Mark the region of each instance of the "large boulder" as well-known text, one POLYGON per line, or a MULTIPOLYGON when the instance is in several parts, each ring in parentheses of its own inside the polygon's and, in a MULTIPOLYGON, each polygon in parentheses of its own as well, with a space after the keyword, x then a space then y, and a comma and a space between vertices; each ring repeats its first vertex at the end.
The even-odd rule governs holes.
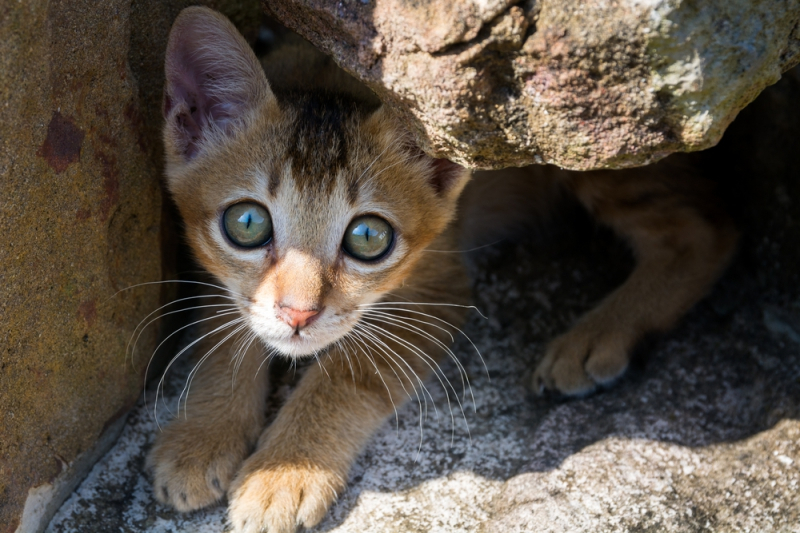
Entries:
POLYGON ((675 0, 628 0, 616 2, 575 0, 487 0, 413 2, 406 0, 262 0, 266 10, 331 55, 344 68, 371 87, 382 100, 398 110, 427 152, 477 168, 496 168, 546 162, 572 169, 634 166, 652 162, 672 152, 700 150, 715 145, 738 112, 800 59, 800 0, 713 0, 700 3, 675 0))
MULTIPOLYGON (((126 346, 137 323, 160 304, 162 291, 157 285, 124 290, 136 284, 162 279, 162 247, 170 232, 162 233, 161 163, 159 129, 164 45, 172 20, 189 1, 55 1, 5 2, 0 9, 0 362, 0 531, 32 533, 42 529, 63 499, 120 432, 125 415, 141 391, 143 369, 155 344, 152 327, 141 339, 137 351, 126 358, 126 346)), ((257 2, 219 0, 215 6, 249 21, 251 34, 257 27, 260 9, 257 2)))

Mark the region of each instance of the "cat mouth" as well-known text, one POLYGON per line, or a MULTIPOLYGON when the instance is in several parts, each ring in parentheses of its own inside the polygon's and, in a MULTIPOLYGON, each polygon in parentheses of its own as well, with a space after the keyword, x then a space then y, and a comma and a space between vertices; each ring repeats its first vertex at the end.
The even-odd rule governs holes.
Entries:
POLYGON ((285 356, 296 358, 301 358, 313 356, 324 350, 338 339, 331 340, 327 339, 320 339, 318 335, 311 335, 300 330, 300 333, 294 332, 286 337, 271 338, 265 339, 267 343, 285 356))
POLYGON ((288 328, 286 323, 268 319, 257 314, 249 314, 251 329, 268 345, 286 357, 297 358, 304 358, 318 355, 340 339, 346 336, 352 329, 357 320, 335 320, 331 324, 331 318, 321 317, 312 324, 308 324, 304 327, 296 327, 292 330, 288 328))
POLYGON ((251 305, 244 306, 243 313, 248 319, 250 330, 257 335, 267 346, 286 357, 299 359, 307 357, 317 356, 339 340, 347 336, 359 321, 360 313, 347 309, 326 307, 322 309, 302 326, 289 324, 272 310, 272 306, 251 305))

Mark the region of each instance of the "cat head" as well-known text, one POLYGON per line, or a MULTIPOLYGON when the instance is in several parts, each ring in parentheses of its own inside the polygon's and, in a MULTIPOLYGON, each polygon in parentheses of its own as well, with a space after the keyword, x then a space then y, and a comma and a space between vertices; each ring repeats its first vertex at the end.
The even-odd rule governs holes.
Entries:
POLYGON ((457 197, 469 177, 466 170, 450 162, 427 157, 386 108, 370 109, 334 94, 299 94, 278 98, 272 91, 260 63, 242 37, 225 17, 207 8, 194 7, 183 10, 172 27, 166 57, 166 82, 163 108, 167 183, 183 217, 187 238, 199 262, 229 290, 251 330, 269 345, 289 356, 312 355, 347 334, 360 319, 362 305, 375 302, 405 281, 426 248, 454 217, 457 197))

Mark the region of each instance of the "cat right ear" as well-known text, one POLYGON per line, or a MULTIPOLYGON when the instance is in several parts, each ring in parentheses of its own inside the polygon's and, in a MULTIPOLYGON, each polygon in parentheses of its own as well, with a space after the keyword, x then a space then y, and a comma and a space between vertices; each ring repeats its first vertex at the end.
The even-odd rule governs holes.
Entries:
POLYGON ((165 121, 165 139, 168 155, 180 157, 187 162, 202 152, 206 143, 220 142, 246 123, 251 114, 259 104, 273 97, 263 70, 251 48, 230 21, 222 15, 206 7, 188 7, 179 14, 170 32, 165 61, 165 84, 163 110, 165 121))

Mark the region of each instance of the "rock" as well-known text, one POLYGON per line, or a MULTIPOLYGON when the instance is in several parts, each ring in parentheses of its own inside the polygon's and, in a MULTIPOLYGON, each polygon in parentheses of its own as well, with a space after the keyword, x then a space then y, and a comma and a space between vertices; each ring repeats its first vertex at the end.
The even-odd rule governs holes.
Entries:
MULTIPOLYGON (((449 361, 443 372, 455 385, 456 395, 431 378, 427 384, 438 411, 429 402, 421 426, 419 405, 411 401, 383 426, 352 469, 350 485, 315 531, 334 533, 456 533, 661 531, 666 532, 737 531, 797 531, 800 508, 800 349, 775 323, 794 327, 800 292, 797 234, 800 229, 800 158, 800 66, 760 96, 737 120, 716 148, 691 157, 740 202, 735 212, 744 234, 741 253, 714 292, 688 315, 676 331, 642 348, 643 357, 619 383, 607 391, 579 400, 533 397, 525 386, 547 343, 624 278, 632 263, 627 250, 610 235, 565 216, 552 239, 536 246, 510 245, 485 250, 473 262, 476 304, 489 321, 474 313, 465 328, 481 352, 486 367, 466 340, 458 340, 454 350, 470 377, 472 392, 462 395, 457 367, 449 361), (765 309, 780 320, 764 321, 765 309)), ((157 430, 150 393, 148 405, 141 400, 118 444, 98 465, 52 521, 47 533, 103 533, 122 529, 133 533, 224 532, 225 509, 221 506, 184 516, 156 503, 141 465, 157 430)), ((191 365, 172 376, 164 412, 179 396, 191 365)), ((287 390, 282 384, 270 401, 272 415, 287 390)))
MULTIPOLYGON (((162 243, 169 254, 170 227, 162 234, 161 165, 159 126, 164 46, 172 19, 187 2, 57 1, 4 2, 0 12, 0 335, 0 532, 41 532, 59 505, 118 435, 141 390, 143 368, 155 343, 154 330, 146 331, 135 353, 126 355, 126 345, 138 322, 158 305, 163 292, 156 285, 118 292, 138 283, 162 279, 162 243)), ((248 3, 219 1, 214 4, 233 13, 246 13, 248 3)), ((251 0, 248 19, 253 33, 259 17, 259 5, 251 0)))
POLYGON ((800 59, 800 2, 796 0, 716 0, 701 4, 669 0, 600 2, 542 0, 432 1, 427 2, 350 0, 263 0, 266 10, 333 57, 341 66, 368 85, 403 117, 427 152, 476 168, 497 168, 547 162, 571 169, 615 168, 642 165, 676 151, 696 151, 715 145, 738 112, 800 59))

